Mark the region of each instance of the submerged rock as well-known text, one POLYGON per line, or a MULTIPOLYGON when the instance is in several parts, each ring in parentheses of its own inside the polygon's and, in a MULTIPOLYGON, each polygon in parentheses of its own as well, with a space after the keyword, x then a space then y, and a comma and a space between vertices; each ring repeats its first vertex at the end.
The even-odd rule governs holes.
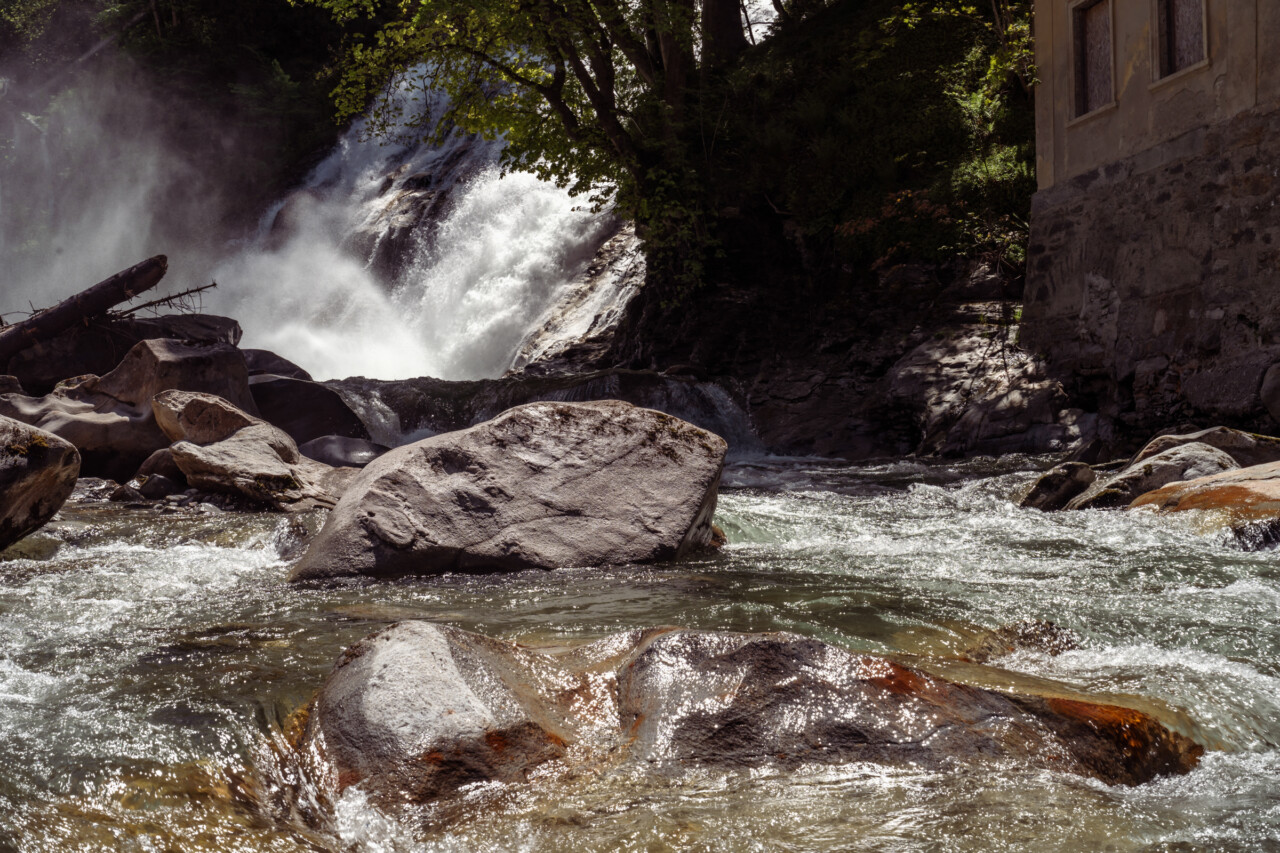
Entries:
POLYGON ((479 570, 501 571, 673 560, 709 544, 719 481, 727 446, 721 438, 670 416, 617 401, 587 403, 536 403, 517 407, 484 424, 395 449, 373 462, 358 476, 290 577, 291 581, 355 574, 385 576, 479 570))
POLYGON ((190 487, 242 496, 277 510, 299 510, 336 505, 345 478, 329 466, 303 457, 291 438, 281 430, 236 408, 229 402, 212 395, 171 390, 154 396, 155 420, 175 442, 168 451, 190 487))
POLYGON ((1088 465, 1081 462, 1067 462, 1052 469, 1040 477, 1019 503, 1020 506, 1048 511, 1060 510, 1066 507, 1069 502, 1084 492, 1097 478, 1096 472, 1088 465))
POLYGON ((307 442, 299 446, 300 452, 307 457, 331 466, 362 468, 391 449, 387 446, 361 439, 332 435, 327 435, 307 442))
POLYGON ((879 657, 854 654, 819 641, 788 634, 734 634, 663 628, 619 634, 567 651, 549 653, 426 622, 402 622, 369 636, 344 652, 310 707, 298 744, 323 788, 333 795, 357 783, 381 805, 434 801, 474 782, 525 780, 536 769, 548 781, 563 772, 642 772, 677 775, 696 767, 747 768, 861 761, 936 766, 959 760, 1001 756, 1119 784, 1137 784, 1194 767, 1203 749, 1144 713, 1122 707, 1040 696, 1012 695, 951 682, 879 657))
POLYGON ((961 659, 980 664, 1024 649, 1037 650, 1053 656, 1078 648, 1080 640, 1075 633, 1052 622, 1041 620, 1024 620, 1008 624, 988 633, 961 654, 961 659))
POLYGON ((1234 459, 1223 451, 1197 441, 1178 445, 1132 463, 1115 475, 1099 480, 1067 504, 1067 509, 1123 508, 1140 495, 1173 482, 1192 479, 1240 467, 1234 459))
POLYGON ((68 442, 54 435, 8 418, 0 417, 0 551, 43 526, 62 506, 75 488, 80 467, 80 458, 75 448, 68 442))

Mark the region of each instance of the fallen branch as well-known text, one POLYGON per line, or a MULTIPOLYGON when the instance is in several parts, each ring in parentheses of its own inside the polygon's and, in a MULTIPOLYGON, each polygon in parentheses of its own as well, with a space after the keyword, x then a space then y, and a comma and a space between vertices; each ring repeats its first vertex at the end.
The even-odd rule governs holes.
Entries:
POLYGON ((167 258, 160 254, 115 275, 50 308, 38 312, 26 319, 0 329, 0 368, 4 367, 14 355, 52 338, 73 327, 105 314, 117 304, 127 301, 157 285, 167 271, 167 258))
POLYGON ((121 319, 131 317, 144 310, 160 307, 173 307, 177 305, 183 310, 194 310, 187 305, 196 305, 200 303, 185 303, 183 300, 217 287, 216 281, 209 284, 193 288, 139 305, 120 312, 113 312, 113 316, 121 319))

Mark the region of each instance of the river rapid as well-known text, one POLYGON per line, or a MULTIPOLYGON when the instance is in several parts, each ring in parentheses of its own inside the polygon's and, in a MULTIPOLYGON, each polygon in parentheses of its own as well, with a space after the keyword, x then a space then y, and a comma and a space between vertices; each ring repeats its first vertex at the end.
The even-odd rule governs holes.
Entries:
POLYGON ((909 462, 849 466, 805 460, 758 459, 729 466, 717 516, 730 542, 715 558, 669 565, 291 587, 283 581, 300 539, 321 519, 230 513, 200 507, 168 511, 75 500, 51 524, 0 558, 0 851, 506 851, 510 850, 1235 851, 1280 850, 1280 573, 1274 553, 1244 553, 1190 520, 1100 511, 1048 514, 1017 508, 1011 499, 1045 460, 1013 459, 930 466, 909 462), (929 770, 866 763, 738 773, 694 771, 678 779, 607 774, 562 785, 477 786, 448 816, 428 809, 387 818, 350 791, 331 809, 318 806, 284 745, 291 714, 306 704, 343 648, 384 624, 407 618, 428 619, 519 642, 563 646, 629 628, 666 624, 741 631, 788 630, 855 650, 887 654, 963 681, 998 687, 1052 683, 1150 710, 1209 748, 1191 774, 1128 789, 994 759, 929 770), (1055 656, 1024 649, 981 666, 956 659, 986 631, 1024 619, 1049 620, 1078 635, 1079 648, 1055 656))

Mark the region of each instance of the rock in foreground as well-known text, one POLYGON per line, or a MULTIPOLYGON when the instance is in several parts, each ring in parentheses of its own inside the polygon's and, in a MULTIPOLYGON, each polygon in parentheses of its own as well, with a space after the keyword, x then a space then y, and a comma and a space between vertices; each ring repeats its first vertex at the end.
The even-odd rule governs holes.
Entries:
POLYGON ((61 507, 75 487, 80 467, 80 456, 71 444, 51 434, 5 417, 0 417, 0 551, 44 525, 61 507))
POLYGON ((351 575, 388 576, 466 571, 500 571, 672 560, 710 543, 720 475, 727 447, 721 438, 668 415, 616 401, 586 403, 535 403, 511 409, 493 420, 459 432, 444 434, 393 450, 369 464, 355 480, 289 578, 295 580, 351 575))
POLYGON ((747 768, 861 761, 936 767, 958 760, 1000 756, 1119 784, 1139 784, 1163 774, 1186 772, 1197 763, 1202 748, 1140 711, 1059 698, 1006 694, 947 681, 878 657, 853 654, 815 640, 787 634, 744 635, 665 628, 619 634, 566 652, 548 653, 425 622, 401 622, 366 638, 344 652, 312 705, 299 744, 320 784, 332 795, 356 783, 382 804, 431 801, 474 782, 524 780, 536 767, 545 780, 564 772, 643 772, 676 775, 694 767, 747 768))

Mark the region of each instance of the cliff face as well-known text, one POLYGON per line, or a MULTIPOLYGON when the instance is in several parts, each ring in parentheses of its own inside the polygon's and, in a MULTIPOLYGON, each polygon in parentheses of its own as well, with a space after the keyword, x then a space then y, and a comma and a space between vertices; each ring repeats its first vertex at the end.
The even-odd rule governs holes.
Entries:
POLYGON ((1156 148, 1043 191, 1034 199, 1022 344, 1042 355, 1078 403, 1114 421, 1121 430, 1147 432, 1181 421, 1205 421, 1274 432, 1280 413, 1280 368, 1280 314, 1280 185, 1275 164, 1280 161, 1280 111, 1273 107, 1247 112, 1225 123, 1192 132, 1156 148))

